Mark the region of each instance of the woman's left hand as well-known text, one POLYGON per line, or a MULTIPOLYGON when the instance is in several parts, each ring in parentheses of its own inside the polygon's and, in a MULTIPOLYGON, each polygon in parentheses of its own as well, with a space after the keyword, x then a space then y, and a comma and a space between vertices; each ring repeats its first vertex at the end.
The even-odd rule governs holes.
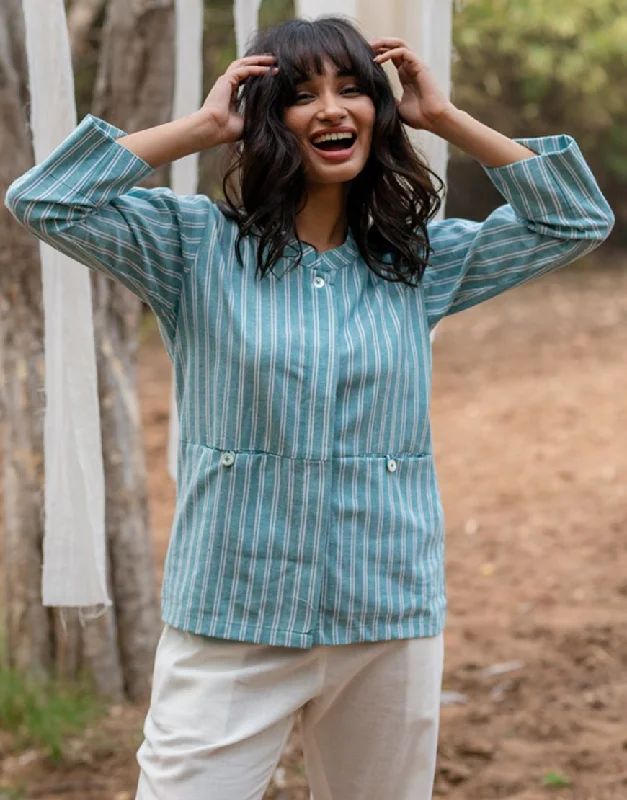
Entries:
POLYGON ((393 38, 385 38, 374 41, 371 45, 376 54, 375 62, 381 64, 391 60, 397 69, 403 93, 398 105, 398 109, 403 122, 413 128, 435 132, 438 124, 449 112, 457 110, 437 85, 436 81, 429 69, 408 47, 404 40, 393 38))

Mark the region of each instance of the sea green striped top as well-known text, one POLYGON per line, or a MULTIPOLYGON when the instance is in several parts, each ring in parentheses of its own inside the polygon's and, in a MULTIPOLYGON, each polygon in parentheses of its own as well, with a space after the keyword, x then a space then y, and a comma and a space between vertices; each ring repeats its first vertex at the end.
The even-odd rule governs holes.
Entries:
POLYGON ((485 170, 506 201, 482 223, 452 218, 429 225, 433 256, 419 289, 380 279, 366 266, 350 234, 344 245, 322 254, 306 244, 300 268, 288 270, 294 252, 286 252, 276 271, 260 280, 256 274, 256 241, 245 239, 241 266, 234 248, 237 229, 206 196, 179 197, 167 189, 137 188, 152 168, 115 141, 124 132, 89 115, 54 153, 11 185, 6 202, 13 214, 38 237, 82 263, 120 281, 152 307, 175 372, 180 424, 177 500, 163 584, 162 619, 172 626, 208 636, 294 647, 431 636, 442 631, 445 614, 443 514, 433 460, 429 410, 431 373, 430 331, 439 320, 579 258, 601 244, 613 226, 613 216, 574 140, 564 135, 520 141, 539 155, 505 167, 485 170))

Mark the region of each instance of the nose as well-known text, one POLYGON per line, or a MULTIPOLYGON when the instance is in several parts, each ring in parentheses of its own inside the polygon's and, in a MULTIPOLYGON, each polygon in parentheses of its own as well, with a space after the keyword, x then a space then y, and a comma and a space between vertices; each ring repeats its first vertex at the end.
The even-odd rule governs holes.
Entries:
POLYGON ((331 122, 341 121, 347 116, 347 112, 343 105, 341 96, 334 92, 326 92, 321 98, 321 106, 318 112, 319 119, 331 122))

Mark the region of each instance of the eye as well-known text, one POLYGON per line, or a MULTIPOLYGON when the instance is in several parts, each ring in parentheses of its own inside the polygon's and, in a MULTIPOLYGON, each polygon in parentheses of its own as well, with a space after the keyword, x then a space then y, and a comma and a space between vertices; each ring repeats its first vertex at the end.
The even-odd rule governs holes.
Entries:
POLYGON ((301 105, 306 103, 310 101, 314 96, 310 93, 301 91, 296 93, 294 97, 294 104, 298 104, 301 105))
POLYGON ((341 90, 341 94, 346 95, 357 95, 363 93, 360 87, 356 85, 348 85, 341 90))

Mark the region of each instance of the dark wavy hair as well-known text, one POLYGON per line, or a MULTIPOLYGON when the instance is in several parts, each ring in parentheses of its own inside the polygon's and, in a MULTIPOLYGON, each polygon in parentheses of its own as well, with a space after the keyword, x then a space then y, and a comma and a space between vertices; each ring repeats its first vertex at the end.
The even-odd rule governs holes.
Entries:
POLYGON ((238 107, 244 117, 244 136, 235 146, 232 163, 226 173, 223 185, 225 201, 220 203, 221 212, 238 223, 237 253, 241 264, 241 245, 243 237, 252 235, 258 238, 257 269, 262 277, 274 268, 287 246, 296 243, 294 266, 300 263, 303 251, 296 232, 296 216, 306 203, 307 193, 301 147, 298 138, 283 124, 284 110, 294 103, 298 84, 324 72, 324 62, 329 59, 341 73, 354 75, 359 88, 373 100, 375 117, 370 155, 364 168, 349 186, 347 211, 349 227, 360 253, 370 269, 384 279, 416 286, 421 280, 431 251, 426 223, 438 212, 443 183, 413 149, 402 124, 390 83, 382 67, 374 62, 374 53, 368 42, 350 22, 340 17, 327 17, 312 21, 296 19, 259 33, 246 54, 251 55, 270 53, 277 58, 278 74, 249 78, 238 95, 238 107))

